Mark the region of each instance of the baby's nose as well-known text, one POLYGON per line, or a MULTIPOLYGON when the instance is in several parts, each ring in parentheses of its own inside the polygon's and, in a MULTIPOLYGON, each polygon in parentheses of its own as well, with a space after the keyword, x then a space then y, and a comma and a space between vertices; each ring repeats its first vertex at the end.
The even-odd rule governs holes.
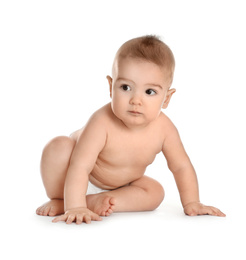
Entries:
POLYGON ((130 100, 130 104, 133 105, 141 105, 142 104, 142 100, 141 95, 140 95, 136 93, 134 94, 133 95, 130 100))

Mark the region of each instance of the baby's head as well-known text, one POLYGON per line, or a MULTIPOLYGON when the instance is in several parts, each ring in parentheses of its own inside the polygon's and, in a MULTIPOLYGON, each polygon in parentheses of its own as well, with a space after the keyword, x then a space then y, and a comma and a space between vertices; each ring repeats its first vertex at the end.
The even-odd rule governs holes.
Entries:
POLYGON ((130 40, 122 45, 116 54, 116 56, 113 64, 112 77, 108 76, 107 77, 110 89, 110 96, 112 99, 111 105, 113 113, 126 125, 139 126, 145 126, 147 125, 158 117, 162 108, 166 109, 175 90, 170 88, 172 82, 175 64, 173 54, 167 45, 154 36, 145 36, 130 40))
POLYGON ((121 46, 116 54, 113 65, 112 73, 113 79, 117 71, 118 65, 122 59, 129 58, 138 59, 136 60, 151 62, 157 65, 163 70, 165 77, 168 81, 169 88, 173 80, 173 77, 175 65, 175 60, 172 52, 169 47, 156 36, 143 36, 136 38, 132 39, 126 42, 121 46))

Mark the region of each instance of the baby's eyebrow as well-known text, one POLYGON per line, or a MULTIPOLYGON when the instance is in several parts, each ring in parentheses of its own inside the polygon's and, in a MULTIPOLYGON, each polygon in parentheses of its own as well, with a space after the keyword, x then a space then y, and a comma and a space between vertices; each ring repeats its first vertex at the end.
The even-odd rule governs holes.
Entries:
POLYGON ((131 82, 135 84, 135 82, 129 79, 124 78, 120 77, 119 79, 118 77, 116 81, 126 81, 131 82))
MULTIPOLYGON (((132 80, 126 78, 120 77, 115 80, 117 81, 127 81, 133 83, 134 84, 136 83, 132 80)), ((160 85, 155 83, 148 83, 144 85, 148 86, 159 87, 161 89, 162 89, 164 88, 160 85)))
POLYGON ((162 89, 163 87, 161 85, 153 83, 147 83, 146 86, 151 86, 158 87, 162 89))

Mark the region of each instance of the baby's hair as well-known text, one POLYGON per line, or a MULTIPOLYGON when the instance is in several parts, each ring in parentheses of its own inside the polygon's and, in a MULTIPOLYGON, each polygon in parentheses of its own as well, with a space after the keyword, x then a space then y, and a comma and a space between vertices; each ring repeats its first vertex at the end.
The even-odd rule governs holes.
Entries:
POLYGON ((172 52, 168 46, 162 41, 161 41, 159 37, 152 35, 144 36, 132 39, 126 42, 121 46, 116 55, 116 59, 125 58, 129 57, 147 61, 152 62, 159 66, 164 68, 168 74, 170 78, 171 82, 172 82, 175 65, 175 61, 174 56, 172 52))

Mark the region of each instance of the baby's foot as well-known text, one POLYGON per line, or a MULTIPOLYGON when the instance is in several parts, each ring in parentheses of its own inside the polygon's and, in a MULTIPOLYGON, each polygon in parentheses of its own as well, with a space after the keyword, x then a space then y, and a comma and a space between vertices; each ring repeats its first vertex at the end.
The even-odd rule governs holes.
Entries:
POLYGON ((59 215, 64 213, 64 200, 60 199, 53 199, 39 207, 36 211, 36 214, 44 216, 54 216, 59 215))
POLYGON ((87 198, 87 207, 94 212, 100 216, 108 216, 113 213, 115 202, 116 201, 114 197, 111 197, 103 193, 98 193, 100 194, 87 195, 86 200, 87 198))

